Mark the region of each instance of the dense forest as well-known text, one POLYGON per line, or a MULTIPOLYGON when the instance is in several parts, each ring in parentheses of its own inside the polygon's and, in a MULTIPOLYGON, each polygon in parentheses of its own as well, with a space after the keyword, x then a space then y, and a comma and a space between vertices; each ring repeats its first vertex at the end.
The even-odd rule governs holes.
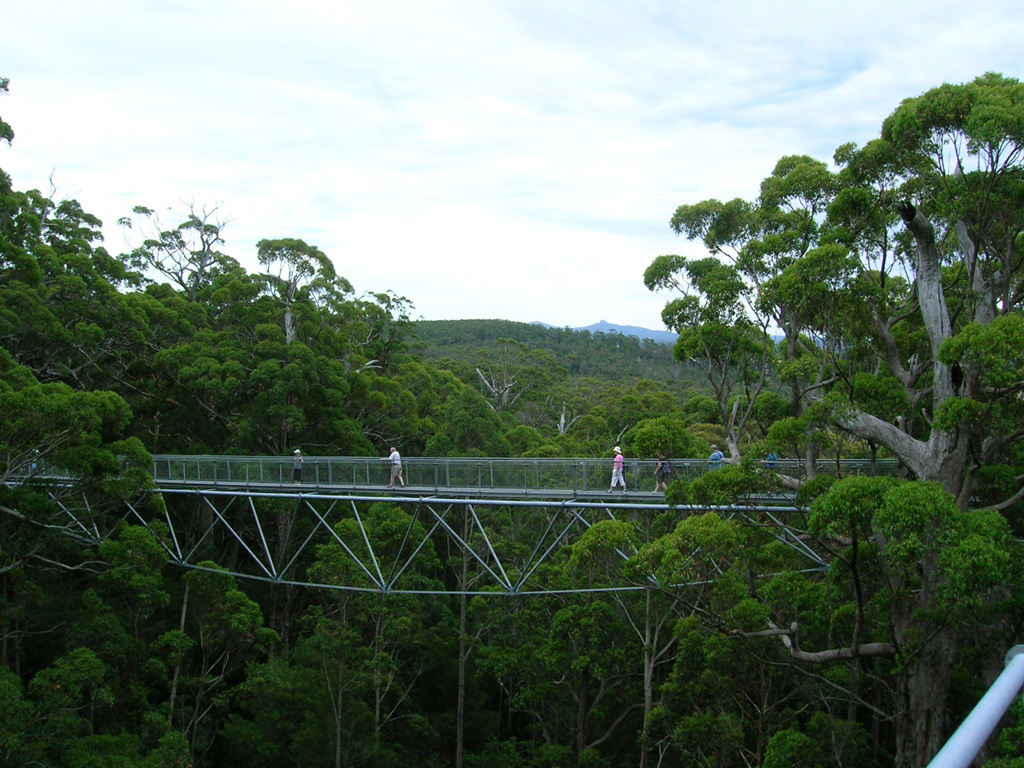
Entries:
MULTIPOLYGON (((676 233, 705 245, 707 258, 657 255, 639 281, 668 296, 662 318, 679 337, 674 349, 623 337, 492 321, 413 323, 411 299, 386 291, 358 293, 318 247, 288 236, 259 241, 255 274, 229 255, 217 209, 195 204, 172 225, 144 205, 119 214, 136 247, 113 255, 102 245, 101 220, 74 201, 22 190, 0 169, 0 764, 14 766, 445 766, 501 768, 636 766, 923 768, 984 691, 1021 635, 1024 508, 1024 316, 1024 85, 989 73, 968 84, 940 86, 898 105, 869 144, 840 146, 830 164, 807 156, 782 157, 755 199, 683 203, 670 219, 676 233), (214 565, 185 572, 168 565, 159 530, 122 523, 131 507, 159 514, 175 502, 151 492, 153 453, 384 456, 391 445, 410 456, 609 457, 616 444, 633 457, 706 456, 712 442, 725 448, 724 468, 668 486, 669 512, 604 521, 569 543, 536 575, 550 596, 456 598, 440 593, 473 582, 475 565, 451 551, 426 547, 410 576, 437 597, 375 594, 341 554, 337 541, 352 540, 353 519, 336 523, 337 540, 318 546, 301 566, 335 591, 238 581, 214 565), (828 571, 806 572, 774 535, 771 518, 743 522, 720 511, 753 492, 790 493, 798 509, 798 540, 829 559, 828 571), (896 458, 899 478, 817 473, 821 458, 896 458), (803 460, 791 476, 759 463, 768 450, 803 460), (632 592, 560 593, 578 583, 632 592)), ((426 538, 405 507, 380 501, 358 511, 378 549, 395 548, 404 529, 426 538)), ((1024 767, 1024 715, 1019 704, 984 756, 997 768, 1024 767)), ((525 515, 508 520, 507 533, 540 523, 525 515)), ((0 145, 15 141, 15 128, 0 120, 0 145)), ((296 505, 278 499, 275 515, 295 515, 296 505)))
POLYGON ((423 344, 419 352, 427 359, 447 358, 474 365, 494 342, 508 339, 538 350, 544 350, 572 376, 584 376, 614 381, 641 378, 670 382, 681 381, 700 387, 704 377, 695 366, 682 365, 675 359, 672 346, 631 335, 548 327, 542 325, 501 320, 471 320, 420 321, 415 326, 416 335, 423 344))

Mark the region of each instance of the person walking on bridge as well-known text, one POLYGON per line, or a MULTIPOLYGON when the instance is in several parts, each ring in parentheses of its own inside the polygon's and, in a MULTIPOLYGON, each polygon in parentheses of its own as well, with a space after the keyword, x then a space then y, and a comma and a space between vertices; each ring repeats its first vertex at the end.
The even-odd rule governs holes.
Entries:
POLYGON ((293 454, 293 481, 296 486, 302 482, 303 457, 300 450, 296 449, 293 454))
POLYGON ((396 447, 391 447, 389 456, 385 458, 381 458, 381 461, 391 461, 391 470, 390 479, 388 487, 394 487, 395 480, 398 480, 402 487, 406 486, 402 475, 402 466, 401 457, 396 447))
POLYGON ((612 492, 618 484, 621 484, 623 492, 627 491, 624 475, 625 461, 620 446, 615 446, 613 450, 616 453, 613 461, 613 470, 609 492, 612 492))
POLYGON ((656 484, 655 491, 664 491, 668 489, 668 484, 672 479, 673 471, 673 466, 662 451, 657 454, 658 460, 655 470, 655 474, 656 484))
POLYGON ((712 452, 708 459, 709 469, 719 469, 723 467, 724 455, 717 445, 711 445, 712 452))

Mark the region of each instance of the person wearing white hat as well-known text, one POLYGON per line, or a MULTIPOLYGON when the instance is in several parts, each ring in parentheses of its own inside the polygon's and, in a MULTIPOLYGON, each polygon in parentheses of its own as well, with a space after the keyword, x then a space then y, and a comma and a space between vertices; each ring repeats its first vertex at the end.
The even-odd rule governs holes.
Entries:
POLYGON ((303 457, 300 450, 296 449, 293 454, 293 481, 296 485, 300 484, 302 479, 303 457))
POLYGON ((613 491, 617 485, 621 484, 623 492, 627 491, 624 475, 625 460, 620 447, 616 445, 613 449, 616 455, 613 461, 613 470, 609 492, 613 491))

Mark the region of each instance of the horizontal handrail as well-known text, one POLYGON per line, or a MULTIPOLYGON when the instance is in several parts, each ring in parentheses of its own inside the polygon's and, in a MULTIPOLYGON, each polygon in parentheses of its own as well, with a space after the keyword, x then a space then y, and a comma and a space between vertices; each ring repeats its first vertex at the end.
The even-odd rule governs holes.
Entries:
MULTIPOLYGON (((532 491, 553 489, 592 492, 606 490, 610 484, 611 458, 402 457, 404 483, 413 487, 497 489, 532 491)), ((292 483, 293 458, 285 456, 179 455, 153 455, 153 473, 156 481, 243 484, 292 483)), ((381 486, 389 484, 391 465, 387 458, 342 456, 304 456, 301 482, 305 485, 381 486)), ((893 474, 896 461, 835 460, 817 462, 817 473, 850 475, 859 474, 893 474)), ((626 459, 626 486, 631 490, 654 490, 657 459, 626 459)), ((714 469, 703 459, 671 459, 674 475, 691 481, 714 469)), ((780 473, 804 475, 805 462, 780 458, 777 468, 780 473)))

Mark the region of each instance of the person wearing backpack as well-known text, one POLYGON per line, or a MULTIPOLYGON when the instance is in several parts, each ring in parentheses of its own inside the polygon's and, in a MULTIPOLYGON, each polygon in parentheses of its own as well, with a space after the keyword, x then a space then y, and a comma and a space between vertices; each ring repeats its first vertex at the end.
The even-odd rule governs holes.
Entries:
POLYGON ((711 445, 712 452, 708 460, 709 468, 714 469, 718 469, 722 467, 722 463, 724 459, 724 455, 717 445, 711 445))
POLYGON ((658 452, 658 462, 655 471, 656 484, 655 491, 662 491, 667 490, 668 484, 672 481, 674 469, 671 463, 666 457, 664 453, 658 452))

